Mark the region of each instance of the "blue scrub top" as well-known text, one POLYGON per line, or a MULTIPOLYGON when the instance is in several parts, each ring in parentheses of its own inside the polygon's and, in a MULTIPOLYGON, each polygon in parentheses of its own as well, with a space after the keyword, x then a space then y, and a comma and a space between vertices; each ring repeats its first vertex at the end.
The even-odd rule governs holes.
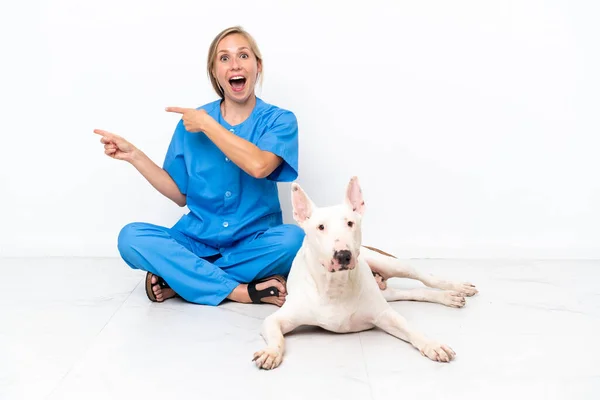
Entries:
POLYGON ((221 117, 220 99, 198 108, 203 109, 220 124, 238 136, 251 142, 262 150, 271 152, 283 158, 282 164, 265 179, 257 179, 249 175, 226 157, 224 153, 202 132, 195 133, 187 132, 181 120, 177 125, 166 155, 163 167, 174 180, 182 193, 186 195, 189 212, 173 226, 198 242, 199 252, 206 256, 218 253, 240 241, 254 237, 258 233, 283 223, 278 193, 277 182, 291 182, 298 177, 298 128, 296 116, 291 112, 269 104, 257 97, 255 107, 249 117, 239 125, 231 126, 221 117))

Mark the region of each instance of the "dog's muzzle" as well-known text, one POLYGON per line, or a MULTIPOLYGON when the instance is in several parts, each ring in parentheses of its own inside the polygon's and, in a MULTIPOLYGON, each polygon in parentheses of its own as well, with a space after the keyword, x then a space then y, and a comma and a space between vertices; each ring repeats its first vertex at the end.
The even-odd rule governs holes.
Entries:
POLYGON ((340 250, 342 251, 337 251, 333 254, 335 259, 340 265, 345 266, 349 265, 351 260, 352 256, 351 252, 348 250, 340 250))
POLYGON ((333 258, 331 262, 331 266, 330 271, 332 272, 353 269, 354 267, 353 259, 351 251, 347 250, 339 250, 334 252, 333 258))

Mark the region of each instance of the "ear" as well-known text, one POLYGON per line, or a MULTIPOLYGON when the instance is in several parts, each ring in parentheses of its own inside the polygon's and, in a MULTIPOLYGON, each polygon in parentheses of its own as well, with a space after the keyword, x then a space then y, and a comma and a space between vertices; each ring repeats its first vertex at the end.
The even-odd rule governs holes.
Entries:
POLYGON ((347 187, 345 201, 353 210, 361 215, 363 215, 365 211, 365 202, 364 202, 361 188, 359 184, 358 178, 355 176, 351 178, 351 179, 347 187))
POLYGON ((311 217, 313 210, 314 205, 310 199, 304 191, 300 186, 300 185, 294 182, 291 186, 292 194, 293 217, 295 221, 301 224, 311 217))

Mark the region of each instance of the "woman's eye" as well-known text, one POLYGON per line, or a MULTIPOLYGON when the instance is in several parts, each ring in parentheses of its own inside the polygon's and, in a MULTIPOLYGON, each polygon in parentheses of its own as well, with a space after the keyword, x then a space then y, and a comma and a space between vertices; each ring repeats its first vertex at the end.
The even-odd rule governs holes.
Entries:
POLYGON ((323 231, 325 228, 323 224, 320 224, 318 227, 319 230, 323 231))
POLYGON ((228 57, 226 56, 221 56, 220 60, 224 62, 225 60, 226 62, 228 57))
POLYGON ((242 54, 241 57, 242 58, 246 59, 247 57, 248 59, 248 55, 246 54, 242 54))

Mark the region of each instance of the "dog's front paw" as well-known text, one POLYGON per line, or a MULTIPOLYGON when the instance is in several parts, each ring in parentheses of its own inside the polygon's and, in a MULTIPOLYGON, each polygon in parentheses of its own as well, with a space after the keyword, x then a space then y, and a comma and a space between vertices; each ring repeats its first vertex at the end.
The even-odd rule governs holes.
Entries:
POLYGON ((449 346, 445 345, 432 341, 427 343, 420 348, 419 349, 422 355, 423 355, 434 361, 441 362, 448 362, 455 358, 456 354, 449 346))
POLYGON ((278 350, 270 348, 266 348, 256 352, 252 361, 260 368, 269 370, 273 369, 277 367, 281 364, 282 360, 282 354, 278 350))

